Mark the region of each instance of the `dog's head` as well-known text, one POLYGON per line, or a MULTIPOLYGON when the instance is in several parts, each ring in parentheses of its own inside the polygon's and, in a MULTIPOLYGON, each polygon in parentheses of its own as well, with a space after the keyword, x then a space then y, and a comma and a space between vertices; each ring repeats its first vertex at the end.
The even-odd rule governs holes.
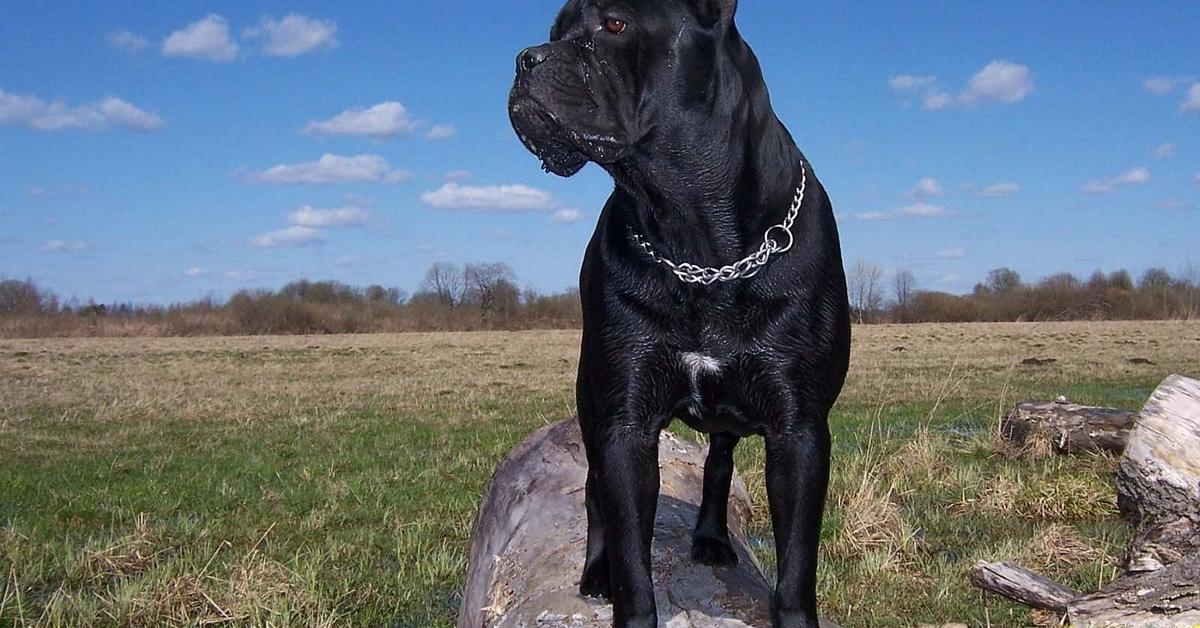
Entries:
POLYGON ((523 144, 541 160, 546 170, 565 177, 576 174, 589 160, 606 166, 630 155, 640 140, 655 131, 658 121, 668 120, 680 111, 702 107, 713 97, 713 79, 722 39, 730 33, 737 0, 569 0, 553 25, 549 43, 523 50, 517 58, 517 73, 509 104, 510 119, 523 144))

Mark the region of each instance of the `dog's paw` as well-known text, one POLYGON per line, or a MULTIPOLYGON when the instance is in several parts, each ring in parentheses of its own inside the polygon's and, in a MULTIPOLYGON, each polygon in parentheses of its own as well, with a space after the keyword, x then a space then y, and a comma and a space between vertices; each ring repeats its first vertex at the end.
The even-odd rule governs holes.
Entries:
POLYGON ((705 565, 730 567, 738 565, 738 556, 727 539, 719 539, 711 537, 698 537, 694 537, 691 552, 691 558, 695 561, 705 565))
POLYGON ((611 586, 609 574, 605 565, 600 565, 590 568, 585 568, 579 587, 580 594, 585 597, 594 597, 606 599, 610 599, 611 586))

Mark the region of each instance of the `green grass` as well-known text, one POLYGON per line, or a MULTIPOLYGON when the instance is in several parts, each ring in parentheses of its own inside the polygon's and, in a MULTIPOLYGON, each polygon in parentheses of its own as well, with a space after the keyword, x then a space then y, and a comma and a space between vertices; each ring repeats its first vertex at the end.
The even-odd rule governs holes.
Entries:
MULTIPOLYGON (((566 332, 303 338, 0 341, 0 625, 296 625, 451 626, 456 618, 475 508, 492 470, 507 451, 535 428, 570 413, 577 334, 566 332)), ((994 436, 998 413, 1020 398, 1071 397, 1074 401, 1134 409, 1168 372, 1200 372, 1200 324, 1137 324, 880 327, 858 330, 851 380, 833 416, 834 474, 825 526, 820 591, 823 612, 846 626, 911 625, 957 621, 972 625, 1025 626, 1047 619, 970 589, 963 574, 979 559, 1014 559, 1085 591, 1111 579, 1130 530, 1117 518, 1109 476, 1116 463, 1105 457, 1031 459, 1007 453, 994 436), (1059 363, 1034 369, 1015 365, 1029 355, 1054 356, 1059 363), (1130 366, 1125 357, 1153 359, 1155 365, 1130 366), (1136 348, 1113 342, 1136 338, 1136 348)), ((756 507, 752 533, 764 565, 773 566, 760 439, 749 439, 738 449, 737 462, 756 507)))

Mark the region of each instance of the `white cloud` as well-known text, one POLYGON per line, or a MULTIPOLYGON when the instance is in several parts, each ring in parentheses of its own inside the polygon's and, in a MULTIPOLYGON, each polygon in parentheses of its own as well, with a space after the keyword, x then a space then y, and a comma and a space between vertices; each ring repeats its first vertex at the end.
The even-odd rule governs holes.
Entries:
POLYGON ((85 252, 90 248, 88 244, 81 240, 72 241, 54 240, 50 240, 43 243, 40 248, 43 251, 57 253, 80 253, 85 252))
POLYGON ((953 104, 954 100, 952 96, 945 92, 934 90, 927 93, 923 99, 922 108, 929 111, 938 110, 948 107, 953 104))
POLYGON ((431 140, 436 140, 452 138, 458 133, 455 127, 451 125, 435 125, 425 134, 425 138, 431 140))
POLYGON ((83 185, 67 184, 69 185, 51 186, 37 186, 31 187, 28 191, 29 196, 36 199, 79 198, 87 197, 92 194, 92 189, 88 185, 83 185))
POLYGON ((556 223, 569 224, 574 223, 579 221, 581 217, 581 213, 578 209, 572 208, 565 208, 557 210, 551 215, 550 220, 556 223))
POLYGON ((1146 90, 1157 95, 1164 95, 1172 91, 1175 86, 1175 80, 1167 77, 1154 77, 1145 80, 1143 85, 1146 90))
POLYGON ((1131 170, 1115 178, 1113 182, 1118 185, 1138 185, 1146 183, 1150 180, 1150 173, 1147 168, 1143 167, 1131 169, 1131 170))
POLYGON ((990 63, 974 75, 970 81, 967 90, 959 97, 962 102, 968 105, 987 102, 1016 103, 1033 93, 1034 87, 1028 66, 1001 60, 990 63))
POLYGON ((207 274, 207 270, 203 268, 199 267, 192 267, 187 269, 184 273, 185 276, 193 278, 196 278, 204 276, 207 274))
POLYGON ((247 179, 254 182, 277 184, 324 184, 354 182, 373 182, 398 183, 407 181, 412 174, 402 170, 393 170, 385 159, 376 155, 343 156, 325 153, 318 161, 295 164, 281 164, 260 172, 248 173, 247 179))
POLYGON ((1171 93, 1179 85, 1185 84, 1192 81, 1192 77, 1185 76, 1175 77, 1168 77, 1160 76, 1147 79, 1143 82, 1143 87, 1149 92, 1156 95, 1165 95, 1171 93))
POLYGON ((455 170, 446 173, 444 176, 444 180, 448 182, 458 182, 471 180, 474 176, 469 171, 463 170, 455 170))
POLYGON ((981 197, 994 198, 999 198, 1008 197, 1018 193, 1022 189, 1018 183, 1006 182, 986 186, 978 191, 977 195, 981 197))
POLYGON ((1200 112, 1200 83, 1195 83, 1188 90, 1185 101, 1180 106, 1180 111, 1186 113, 1200 112))
POLYGON ((251 240, 252 246, 268 248, 284 246, 300 246, 316 244, 324 241, 324 236, 319 230, 302 226, 294 226, 266 233, 251 240))
POLYGON ((890 81, 892 89, 900 93, 921 92, 922 108, 929 111, 946 109, 955 106, 969 108, 988 103, 1012 104, 1021 101, 1033 93, 1035 89, 1030 70, 1027 66, 997 59, 988 64, 974 74, 963 91, 956 95, 938 86, 936 77, 904 75, 893 77, 890 81))
POLYGON ((220 15, 210 14, 204 18, 170 34, 163 41, 163 55, 168 56, 175 56, 202 59, 219 62, 228 62, 235 59, 238 51, 238 44, 230 37, 228 21, 220 15))
POLYGON ((232 270, 224 273, 223 277, 227 280, 237 282, 242 282, 254 280, 258 278, 259 274, 256 270, 232 270))
POLYGON ((943 250, 938 253, 938 257, 942 259, 965 259, 968 255, 967 250, 961 247, 956 247, 943 250))
POLYGON ((1116 191, 1116 187, 1109 181, 1098 181, 1087 182, 1082 188, 1083 192, 1091 194, 1110 194, 1116 191))
POLYGON ((944 217, 950 215, 949 210, 942 206, 925 203, 919 203, 900 208, 895 211, 895 215, 907 217, 944 217))
POLYGON ((1083 186, 1082 191, 1091 194, 1110 194, 1115 192, 1118 187, 1132 185, 1141 185, 1147 183, 1151 177, 1149 170, 1144 167, 1139 167, 1130 170, 1120 175, 1107 179, 1089 182, 1083 186))
POLYGON ((933 86, 936 80, 936 76, 929 76, 899 75, 890 79, 889 83, 892 88, 897 91, 913 91, 933 86))
POLYGON ((145 131, 157 130, 165 124, 157 115, 145 111, 119 98, 109 97, 99 103, 100 112, 105 121, 118 126, 134 130, 145 131))
POLYGON ((880 221, 892 219, 892 215, 885 212, 875 211, 854 214, 854 217, 860 220, 869 221, 880 221))
POLYGON ((1156 158, 1168 158, 1173 156, 1175 152, 1175 145, 1172 143, 1164 143, 1155 149, 1154 154, 1156 158))
POLYGON ((11 94, 0 89, 0 125, 18 126, 43 131, 78 130, 101 130, 112 127, 145 132, 158 130, 165 126, 163 120, 155 114, 143 110, 119 98, 109 97, 99 101, 75 106, 71 106, 61 101, 48 102, 31 95, 11 94))
POLYGON ((138 53, 150 46, 150 42, 145 38, 135 34, 128 30, 120 30, 109 33, 107 37, 108 43, 114 47, 132 53, 138 53))
POLYGON ((550 193, 522 185, 480 186, 467 186, 451 182, 436 190, 427 192, 421 195, 422 202, 434 208, 452 210, 471 210, 513 213, 518 212, 550 212, 559 209, 559 204, 550 193))
POLYGON ((935 179, 926 177, 917 182, 908 194, 911 198, 918 199, 924 199, 939 196, 943 194, 943 189, 940 183, 935 179))
POLYGON ((328 228, 362 226, 370 219, 371 215, 369 211, 354 207, 348 207, 332 209, 320 209, 305 205, 292 212, 288 217, 288 223, 295 226, 317 229, 328 228))
POLYGON ((270 16, 263 17, 257 27, 246 29, 243 33, 243 37, 251 39, 264 38, 263 52, 271 56, 290 57, 298 56, 322 48, 329 49, 338 46, 336 37, 338 28, 335 21, 315 19, 299 14, 290 14, 281 19, 277 20, 270 16))
POLYGON ((304 129, 305 133, 324 135, 352 135, 372 137, 378 139, 389 138, 410 133, 420 125, 411 118, 405 106, 399 102, 387 101, 368 108, 349 109, 328 120, 310 122, 304 129))

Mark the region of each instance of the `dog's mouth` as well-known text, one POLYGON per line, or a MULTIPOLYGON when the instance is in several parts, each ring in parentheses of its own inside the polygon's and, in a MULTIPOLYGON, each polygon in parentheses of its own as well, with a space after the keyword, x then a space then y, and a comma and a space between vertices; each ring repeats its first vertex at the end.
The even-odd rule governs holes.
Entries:
POLYGON ((541 160, 544 170, 563 177, 569 177, 577 173, 588 162, 588 157, 564 138, 566 134, 563 129, 546 110, 531 97, 514 92, 510 100, 509 111, 514 130, 525 147, 541 160))
POLYGON ((542 161, 544 170, 560 176, 569 177, 577 173, 590 160, 602 165, 614 162, 629 153, 625 144, 610 134, 581 132, 561 122, 551 109, 542 105, 537 99, 523 90, 514 88, 509 105, 510 119, 514 129, 524 146, 542 161))

